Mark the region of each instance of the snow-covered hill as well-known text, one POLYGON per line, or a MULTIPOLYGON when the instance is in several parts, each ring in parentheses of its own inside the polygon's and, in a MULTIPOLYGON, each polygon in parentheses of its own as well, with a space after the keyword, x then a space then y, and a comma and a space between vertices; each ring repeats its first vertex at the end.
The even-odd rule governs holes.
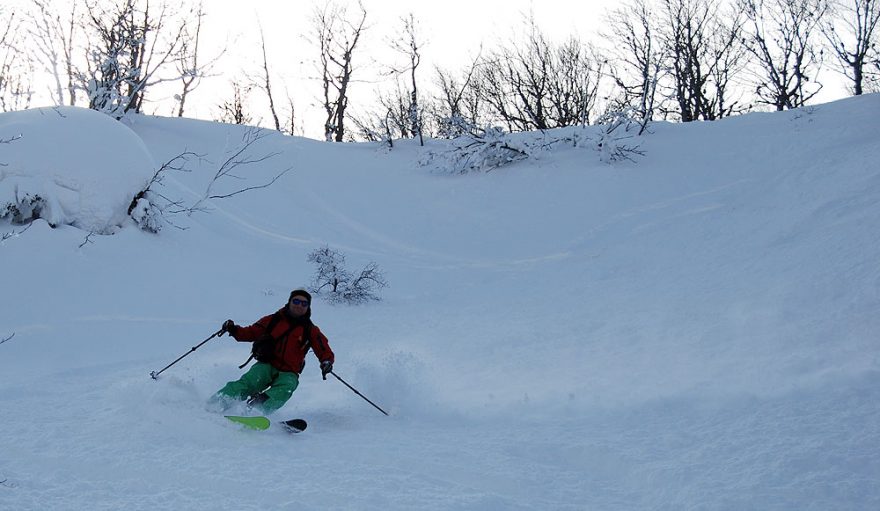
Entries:
POLYGON ((372 144, 331 144, 273 134, 257 140, 245 152, 259 162, 237 165, 228 177, 213 179, 250 134, 245 128, 183 119, 137 118, 127 124, 98 122, 88 111, 64 110, 64 126, 46 129, 31 112, 0 115, 0 207, 31 185, 65 208, 54 229, 41 219, 26 229, 2 219, 0 348, 0 509, 115 509, 738 510, 864 510, 880 508, 880 141, 880 95, 870 95, 791 112, 747 115, 713 123, 657 124, 641 144, 645 157, 608 165, 591 148, 558 146, 527 161, 482 174, 440 175, 417 165, 425 149, 403 142, 391 152, 372 144), (343 252, 352 270, 376 261, 389 282, 382 301, 349 308, 315 300, 313 318, 331 340, 338 374, 391 413, 387 418, 335 380, 323 381, 311 354, 299 388, 275 418, 305 417, 311 425, 304 435, 246 431, 205 410, 204 401, 227 381, 238 377, 249 347, 224 337, 210 341, 154 380, 148 377, 216 331, 227 317, 245 325, 283 305, 290 289, 308 284, 315 269, 306 255, 324 245, 343 252), (173 222, 155 236, 89 203, 143 186, 157 166, 190 151, 186 172, 169 170, 157 188, 166 199, 200 210, 166 217, 173 222), (264 184, 283 173, 273 185, 220 199, 202 199, 264 184), (97 226, 69 220, 100 218, 110 235, 88 234, 97 226))

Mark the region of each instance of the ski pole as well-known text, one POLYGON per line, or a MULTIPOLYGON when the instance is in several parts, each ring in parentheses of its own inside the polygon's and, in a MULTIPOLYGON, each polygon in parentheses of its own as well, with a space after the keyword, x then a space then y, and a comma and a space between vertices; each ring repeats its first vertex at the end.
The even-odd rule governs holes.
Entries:
POLYGON ((390 415, 377 405, 367 398, 337 375, 332 371, 330 373, 351 390, 381 412, 387 416, 390 415))
POLYGON ((215 337, 225 332, 225 330, 221 329, 197 345, 193 347, 189 351, 178 358, 159 371, 151 371, 150 374, 151 378, 155 380, 158 376, 160 374, 203 345, 215 337))

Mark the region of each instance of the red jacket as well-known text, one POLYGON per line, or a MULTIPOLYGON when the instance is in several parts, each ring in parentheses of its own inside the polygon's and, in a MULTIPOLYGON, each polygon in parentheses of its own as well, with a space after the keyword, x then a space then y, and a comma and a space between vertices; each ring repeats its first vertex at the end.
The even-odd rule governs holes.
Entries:
POLYGON ((304 342, 304 325, 295 323, 283 308, 277 312, 262 318, 252 325, 247 327, 240 327, 229 333, 238 341, 245 342, 252 342, 262 340, 270 337, 276 340, 273 352, 267 362, 279 371, 301 373, 305 365, 305 356, 311 348, 319 360, 334 362, 335 358, 327 339, 316 325, 312 325, 309 342, 304 342), (266 331, 270 323, 275 315, 280 316, 270 333, 266 331))

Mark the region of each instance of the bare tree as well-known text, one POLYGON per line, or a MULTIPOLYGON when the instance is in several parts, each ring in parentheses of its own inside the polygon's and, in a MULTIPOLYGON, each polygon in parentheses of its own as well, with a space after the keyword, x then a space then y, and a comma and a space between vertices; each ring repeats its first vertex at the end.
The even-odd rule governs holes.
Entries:
POLYGON ((504 48, 491 53, 480 68, 479 85, 483 100, 492 113, 506 124, 508 131, 526 131, 534 129, 543 130, 551 127, 546 116, 545 108, 549 90, 551 49, 549 43, 531 18, 528 37, 523 46, 504 48))
POLYGON ((439 96, 435 100, 435 107, 434 118, 439 130, 439 135, 448 138, 454 138, 465 133, 474 133, 475 127, 481 125, 481 95, 475 83, 475 78, 481 58, 479 53, 473 60, 460 79, 448 72, 436 67, 436 85, 439 90, 439 96))
POLYGON ((296 113, 296 109, 294 101, 288 93, 287 99, 288 103, 288 110, 289 114, 287 117, 287 125, 283 132, 289 135, 294 135, 296 132, 297 120, 296 113))
POLYGON ((712 118, 721 118, 741 113, 750 109, 752 105, 735 100, 737 92, 744 81, 740 78, 750 64, 750 56, 748 49, 743 40, 744 32, 745 16, 739 11, 732 7, 726 14, 722 14, 721 19, 710 35, 709 46, 709 57, 711 64, 709 71, 714 92, 712 103, 712 118))
POLYGON ((180 57, 176 61, 177 70, 181 86, 181 93, 174 97, 178 101, 177 116, 181 118, 184 114, 186 101, 190 93, 196 89, 203 78, 211 76, 213 69, 225 53, 225 48, 219 50, 217 54, 205 62, 201 61, 200 47, 202 23, 206 15, 203 6, 200 1, 194 12, 194 22, 185 26, 180 42, 180 57))
POLYGON ((751 32, 748 43, 749 50, 757 59, 761 70, 756 79, 756 92, 760 102, 773 106, 779 111, 803 106, 823 88, 816 80, 821 63, 821 52, 814 41, 820 22, 827 12, 828 6, 826 0, 742 0, 742 10, 749 21, 751 32))
POLYGON ((879 76, 870 70, 870 62, 880 60, 880 48, 878 48, 878 24, 880 24, 880 0, 838 0, 833 3, 831 15, 822 22, 821 29, 841 67, 844 75, 851 81, 853 95, 861 95, 864 91, 864 81, 876 82, 879 76))
POLYGON ((662 77, 664 56, 656 34, 658 22, 651 6, 646 0, 633 0, 632 2, 614 11, 605 18, 610 31, 608 38, 613 47, 609 73, 622 96, 613 109, 621 111, 631 107, 634 111, 634 117, 641 123, 640 134, 644 132, 649 122, 653 120, 657 96, 658 83, 662 77))
POLYGON ((531 18, 525 42, 493 52, 481 63, 475 85, 480 93, 480 98, 492 117, 506 124, 509 131, 543 130, 556 127, 587 123, 596 98, 598 81, 601 74, 600 66, 594 64, 590 55, 575 38, 560 46, 552 45, 531 18))
POLYGON ((599 88, 601 77, 604 73, 601 59, 594 57, 595 49, 585 45, 575 38, 570 38, 565 42, 554 48, 553 69, 553 76, 548 85, 548 116, 556 126, 590 125, 592 121, 591 116, 599 96, 599 88))
POLYGON ((29 51, 53 79, 50 90, 56 104, 77 104, 84 94, 90 107, 110 114, 118 118, 127 111, 141 111, 149 87, 164 82, 179 81, 182 90, 173 97, 177 102, 174 110, 177 116, 184 115, 186 102, 190 94, 211 71, 226 49, 206 61, 200 54, 202 29, 205 15, 202 3, 186 0, 178 7, 172 7, 170 0, 123 0, 113 5, 95 0, 30 0, 29 51))
POLYGON ((253 79, 253 86, 264 92, 268 100, 269 111, 273 121, 274 129, 282 133, 293 135, 296 127, 295 105, 293 100, 288 93, 287 97, 288 109, 287 115, 283 111, 279 115, 279 110, 276 105, 275 96, 268 58, 266 40, 262 26, 260 26, 261 47, 262 55, 262 68, 260 77, 253 79), (282 117, 285 121, 282 125, 282 117))
POLYGON ((674 88, 673 96, 677 105, 681 121, 688 122, 700 119, 705 113, 708 100, 705 95, 706 87, 709 77, 706 68, 705 49, 705 33, 709 30, 708 21, 713 11, 705 2, 687 0, 663 0, 664 27, 662 37, 667 56, 668 65, 674 88))
POLYGON ((83 79, 89 95, 89 107, 106 113, 118 119, 130 111, 140 112, 148 86, 172 79, 160 77, 157 72, 180 58, 183 37, 186 24, 182 21, 172 28, 167 25, 173 20, 167 3, 162 0, 157 17, 152 15, 150 0, 125 0, 114 7, 103 8, 95 1, 86 0, 88 21, 98 40, 90 48, 88 73, 83 79))
POLYGON ((352 276, 349 271, 345 269, 345 254, 326 245, 315 250, 308 254, 307 260, 316 265, 316 271, 309 288, 312 293, 319 294, 326 292, 334 294, 339 292, 350 283, 352 276))
POLYGON ((401 83, 399 77, 394 81, 396 88, 390 91, 377 91, 376 95, 378 108, 376 112, 368 114, 366 119, 354 117, 353 121, 358 129, 361 137, 368 141, 381 141, 392 147, 394 138, 406 139, 416 136, 412 120, 412 100, 411 91, 401 83))
POLYGON ((383 91, 377 89, 377 109, 366 116, 352 118, 361 137, 369 141, 381 141, 393 149, 395 138, 419 138, 420 145, 424 146, 425 120, 425 108, 420 98, 416 73, 421 61, 421 47, 414 16, 410 13, 407 17, 401 18, 402 28, 399 38, 390 41, 391 48, 406 58, 407 64, 399 66, 392 65, 387 74, 393 78, 394 89, 383 91))
MULTIPOLYGON (((364 114, 351 116, 351 120, 356 130, 358 138, 370 142, 379 142, 385 145, 390 149, 394 148, 394 139, 406 139, 415 137, 411 115, 411 94, 409 88, 402 83, 401 77, 397 76, 393 82, 395 89, 383 88, 377 88, 375 92, 375 106, 364 114)), ((423 124, 423 130, 427 128, 423 124)))
POLYGON ((258 85, 266 94, 268 98, 270 112, 274 122, 275 129, 280 132, 282 130, 278 115, 276 111, 272 90, 269 68, 267 57, 265 36, 261 25, 260 27, 260 31, 262 55, 263 71, 262 82, 258 85))
POLYGON ((33 95, 30 78, 33 74, 33 65, 27 53, 24 51, 21 24, 16 13, 0 6, 0 111, 6 111, 23 109, 28 107, 33 95))
POLYGON ((353 62, 354 51, 364 31, 367 13, 362 4, 358 4, 360 14, 356 17, 350 18, 346 8, 328 3, 321 9, 316 10, 313 19, 316 41, 319 48, 319 60, 323 93, 323 106, 326 113, 324 132, 326 141, 344 141, 345 131, 345 119, 349 98, 349 89, 354 71, 353 62))
POLYGON ((380 301, 381 298, 378 293, 379 289, 389 286, 383 272, 375 262, 370 262, 351 282, 343 292, 342 295, 338 301, 349 304, 362 304, 371 301, 380 301))
POLYGON ((420 44, 414 15, 410 13, 408 17, 402 18, 403 28, 401 39, 392 42, 392 48, 406 56, 409 61, 408 67, 401 69, 394 69, 395 74, 409 73, 410 87, 408 92, 409 98, 407 109, 407 119, 409 126, 409 131, 414 137, 418 136, 421 146, 424 146, 423 129, 423 121, 424 113, 419 101, 419 91, 416 78, 416 73, 421 61, 420 44))
POLYGON ((672 80, 672 95, 677 105, 677 112, 683 122, 718 119, 734 113, 735 104, 726 98, 730 91, 730 79, 741 67, 745 52, 742 46, 742 24, 739 15, 721 16, 721 0, 663 0, 663 27, 660 32, 668 73, 672 80), (726 17, 730 23, 723 22, 726 17))
POLYGON ((76 42, 79 34, 78 11, 79 2, 69 2, 69 10, 62 10, 55 0, 32 0, 33 10, 30 17, 30 39, 35 56, 53 79, 52 94, 56 105, 75 105, 77 100, 77 68, 75 64, 76 42))
POLYGON ((246 99, 251 90, 251 85, 244 85, 238 81, 234 81, 231 83, 233 91, 233 96, 230 101, 226 101, 220 105, 220 115, 217 120, 221 122, 242 125, 251 124, 253 121, 252 117, 247 111, 245 105, 246 99))

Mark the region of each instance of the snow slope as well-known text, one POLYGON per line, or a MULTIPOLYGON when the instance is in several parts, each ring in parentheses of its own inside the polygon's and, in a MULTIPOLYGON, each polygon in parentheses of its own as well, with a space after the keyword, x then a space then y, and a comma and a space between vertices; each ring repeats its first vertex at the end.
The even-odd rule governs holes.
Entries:
MULTIPOLYGON (((53 229, 39 219, 28 229, 0 222, 0 233, 15 233, 0 244, 3 292, 0 330, 0 353, 0 509, 114 509, 741 510, 880 510, 880 239, 880 95, 870 95, 791 112, 747 115, 713 123, 657 124, 642 142, 645 158, 607 166, 592 149, 558 147, 531 160, 483 174, 441 176, 417 166, 423 150, 404 141, 390 152, 371 144, 332 144, 272 134, 250 146, 250 155, 268 157, 211 184, 217 169, 241 146, 244 128, 184 119, 141 118, 92 132, 98 141, 116 131, 135 132, 150 154, 127 153, 132 168, 151 168, 187 151, 200 155, 163 181, 162 194, 192 205, 210 188, 217 195, 265 183, 290 167, 271 187, 204 202, 205 211, 177 215, 158 236, 128 226, 108 237, 65 225, 53 229), (305 256, 323 244, 344 252, 352 270, 376 261, 390 282, 381 302, 355 307, 333 306, 316 299, 313 316, 337 354, 336 372, 392 414, 386 418, 335 380, 323 381, 311 354, 298 391, 275 418, 305 417, 311 425, 304 435, 245 431, 204 410, 205 399, 240 371, 249 349, 224 337, 211 341, 154 380, 148 377, 216 331, 227 317, 246 324, 282 306, 291 288, 306 285, 314 269, 305 256)), ((0 144, 0 162, 29 161, 23 145, 0 144)), ((21 121, 17 114, 0 114, 0 125, 21 121)), ((1 166, 0 199, 11 171, 1 166)))

